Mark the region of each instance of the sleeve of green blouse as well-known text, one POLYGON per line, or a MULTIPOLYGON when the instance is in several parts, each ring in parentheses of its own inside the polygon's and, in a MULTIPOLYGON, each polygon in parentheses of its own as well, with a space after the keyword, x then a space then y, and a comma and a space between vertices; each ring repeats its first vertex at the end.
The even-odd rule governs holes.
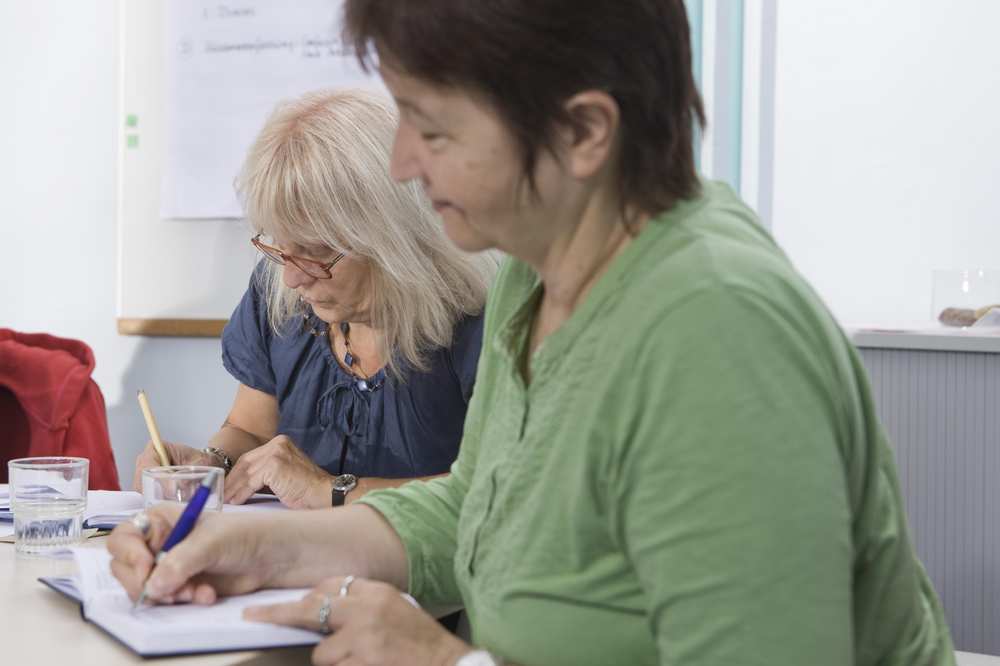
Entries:
MULTIPOLYGON (((477 439, 469 435, 467 428, 457 460, 452 464, 450 475, 425 482, 413 482, 396 489, 376 491, 366 494, 358 503, 369 505, 380 512, 397 532, 405 547, 408 565, 409 592, 425 606, 442 606, 460 604, 461 598, 455 581, 453 566, 458 518, 473 470, 478 444, 477 439)), ((476 401, 474 392, 470 413, 476 401)))
POLYGON ((674 666, 809 664, 813 666, 838 666, 853 663, 851 514, 837 438, 838 420, 829 356, 822 358, 822 345, 802 334, 803 321, 792 323, 762 298, 720 289, 696 295, 655 323, 656 335, 645 334, 631 377, 634 388, 619 426, 621 448, 611 471, 612 528, 635 567, 647 596, 647 614, 659 647, 660 664, 674 666))
MULTIPOLYGON (((491 388, 489 376, 491 371, 490 355, 484 345, 477 367, 475 385, 466 415, 459 455, 452 467, 449 476, 425 482, 407 484, 397 489, 378 491, 367 494, 359 502, 373 507, 385 517, 403 541, 408 561, 409 591, 424 605, 442 606, 462 603, 454 575, 454 559, 457 546, 457 524, 462 505, 473 475, 478 454, 481 428, 491 388)), ((497 305, 492 293, 502 285, 504 274, 510 271, 511 264, 509 260, 500 272, 494 285, 484 313, 483 340, 487 340, 497 305)))

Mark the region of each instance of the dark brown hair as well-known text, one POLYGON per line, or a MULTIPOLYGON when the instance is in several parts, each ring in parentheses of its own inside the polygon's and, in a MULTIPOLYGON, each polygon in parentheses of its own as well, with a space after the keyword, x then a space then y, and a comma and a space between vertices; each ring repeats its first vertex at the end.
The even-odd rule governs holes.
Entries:
POLYGON ((651 215, 671 208, 677 200, 693 197, 699 190, 693 151, 695 124, 705 125, 702 104, 692 73, 689 28, 683 0, 347 0, 345 11, 345 41, 354 48, 365 69, 372 69, 376 48, 410 75, 438 85, 474 90, 488 99, 517 139, 530 185, 539 149, 552 151, 556 129, 560 126, 582 129, 564 109, 564 101, 583 90, 599 89, 612 95, 620 109, 619 190, 623 205, 651 215))

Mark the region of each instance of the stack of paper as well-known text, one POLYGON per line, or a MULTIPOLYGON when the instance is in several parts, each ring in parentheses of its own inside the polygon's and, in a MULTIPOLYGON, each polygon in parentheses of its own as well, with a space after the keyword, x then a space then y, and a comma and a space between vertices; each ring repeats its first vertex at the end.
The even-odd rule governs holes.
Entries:
POLYGON ((118 524, 127 520, 144 508, 144 502, 141 493, 130 491, 93 491, 88 491, 88 499, 84 524, 84 528, 112 529, 118 524))
MULTIPOLYGON (((140 493, 129 491, 102 491, 90 490, 88 494, 87 506, 84 513, 84 528, 92 528, 108 530, 128 519, 143 508, 143 499, 140 493)), ((0 483, 0 539, 14 535, 13 516, 10 505, 9 485, 0 483)))
MULTIPOLYGON (((144 501, 141 493, 130 491, 108 491, 90 490, 88 494, 87 506, 85 510, 83 527, 88 535, 98 534, 95 530, 110 530, 122 522, 127 520, 144 508, 144 501)), ((256 493, 242 505, 224 505, 223 510, 227 512, 255 512, 281 510, 289 510, 273 495, 256 493)), ((11 541, 14 535, 13 518, 9 503, 9 485, 0 483, 0 541, 11 541)))
MULTIPOLYGON (((92 490, 88 492, 85 519, 107 516, 120 523, 143 508, 143 499, 140 493, 129 491, 112 491, 92 490)), ((9 484, 0 484, 0 521, 7 521, 14 520, 10 505, 9 484)))

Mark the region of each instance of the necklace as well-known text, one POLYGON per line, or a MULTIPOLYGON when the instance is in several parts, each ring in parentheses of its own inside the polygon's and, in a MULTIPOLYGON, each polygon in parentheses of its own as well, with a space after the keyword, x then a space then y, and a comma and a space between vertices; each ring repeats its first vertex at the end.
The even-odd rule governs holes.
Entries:
POLYGON ((302 313, 303 323, 303 329, 311 335, 318 338, 328 337, 328 326, 320 326, 318 329, 311 321, 309 313, 302 313))
MULTIPOLYGON (((339 327, 344 337, 345 349, 344 364, 355 378, 355 384, 360 391, 367 392, 374 391, 380 388, 383 383, 372 381, 372 376, 365 375, 362 369, 360 360, 351 348, 350 337, 350 323, 342 322, 339 327)), ((323 330, 318 329, 311 322, 309 314, 303 312, 303 325, 306 331, 314 337, 327 339, 327 344, 332 344, 329 335, 329 327, 319 327, 323 330)))
POLYGON ((371 376, 366 375, 361 366, 361 360, 352 350, 350 339, 350 324, 347 322, 341 322, 340 329, 344 338, 345 352, 344 363, 357 378, 356 385, 362 391, 373 391, 380 388, 381 384, 373 382, 371 376))

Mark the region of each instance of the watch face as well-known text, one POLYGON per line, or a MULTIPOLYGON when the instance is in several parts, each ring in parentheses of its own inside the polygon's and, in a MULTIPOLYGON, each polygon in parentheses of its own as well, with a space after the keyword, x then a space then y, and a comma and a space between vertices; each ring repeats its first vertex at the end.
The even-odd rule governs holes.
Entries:
POLYGON ((352 474, 343 474, 336 477, 333 482, 333 489, 345 493, 356 487, 357 483, 357 477, 352 474))

